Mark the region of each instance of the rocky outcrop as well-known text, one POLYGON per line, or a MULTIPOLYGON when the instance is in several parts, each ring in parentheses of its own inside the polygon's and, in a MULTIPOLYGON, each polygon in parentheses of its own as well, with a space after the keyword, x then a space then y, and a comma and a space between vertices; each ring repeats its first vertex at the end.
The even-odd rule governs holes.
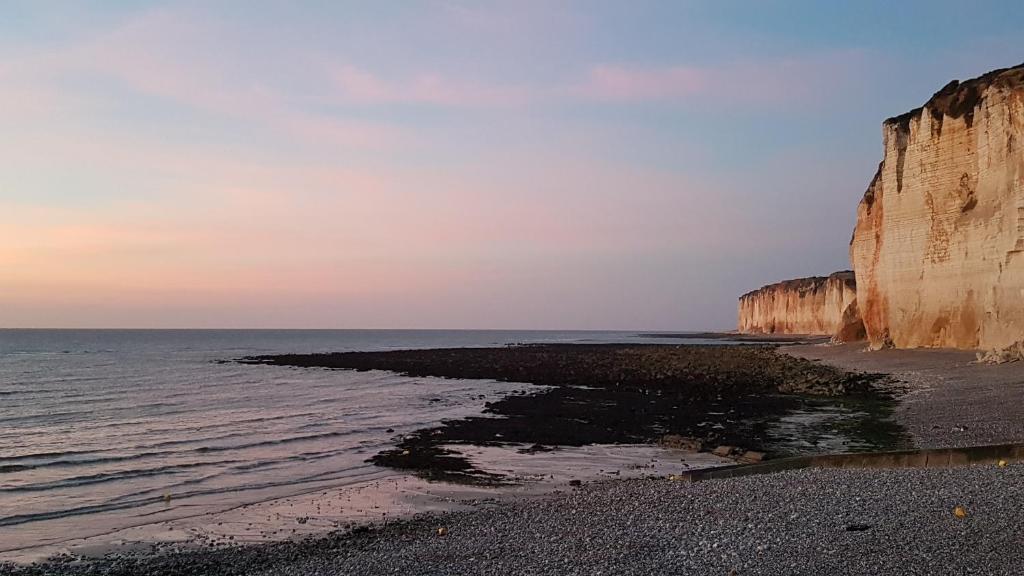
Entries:
POLYGON ((858 281, 857 300, 871 346, 986 348, 1006 348, 1024 339, 1024 66, 995 71, 965 82, 953 81, 933 96, 923 107, 883 122, 884 157, 859 206, 850 253, 858 281))
POLYGON ((815 277, 790 280, 766 286, 739 297, 738 331, 745 333, 808 334, 833 335, 836 340, 851 341, 863 338, 863 329, 857 309, 856 283, 853 272, 836 272, 828 277, 815 277))

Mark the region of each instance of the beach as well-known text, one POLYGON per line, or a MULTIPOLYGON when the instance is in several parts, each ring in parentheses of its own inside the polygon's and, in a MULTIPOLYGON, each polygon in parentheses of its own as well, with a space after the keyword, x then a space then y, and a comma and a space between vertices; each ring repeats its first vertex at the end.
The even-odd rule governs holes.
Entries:
MULTIPOLYGON (((251 357, 244 360, 256 369, 275 364, 374 370, 387 367, 406 376, 466 376, 445 371, 479 370, 477 377, 493 377, 531 365, 548 379, 534 395, 512 391, 504 400, 489 403, 490 416, 461 418, 408 435, 378 463, 394 472, 371 488, 310 492, 168 526, 156 524, 123 535, 126 547, 82 543, 72 555, 34 566, 5 564, 0 573, 27 574, 581 574, 712 573, 731 574, 1018 573, 1024 562, 1016 529, 1024 467, 987 465, 944 469, 803 470, 692 483, 677 480, 688 469, 732 463, 736 460, 658 446, 652 429, 623 426, 621 435, 593 445, 584 426, 574 436, 559 428, 538 429, 547 444, 535 441, 533 426, 492 428, 497 421, 517 419, 538 406, 596 400, 594 405, 634 395, 610 396, 626 371, 602 385, 582 386, 582 380, 594 381, 583 366, 606 372, 627 369, 594 361, 600 356, 640 354, 641 365, 658 369, 661 379, 645 380, 641 388, 663 392, 645 396, 647 405, 679 406, 663 391, 690 368, 719 366, 716 377, 734 383, 754 373, 745 386, 772 395, 798 378, 804 391, 826 392, 839 381, 852 387, 882 387, 893 405, 878 416, 905 433, 904 447, 960 446, 1022 441, 1024 432, 1010 400, 1020 389, 1016 365, 978 365, 970 353, 937 350, 867 352, 856 345, 796 345, 777 348, 683 350, 682 364, 652 361, 665 353, 676 359, 675 346, 571 345, 513 348, 251 357), (579 376, 558 386, 551 362, 579 376), (722 362, 730 356, 758 359, 758 363, 722 362), (457 466, 436 466, 437 457, 456 459, 457 466), (541 354, 547 361, 524 362, 523 354, 541 354), (952 514, 957 505, 967 510, 964 519, 952 514), (532 469, 533 478, 515 473, 532 469), (561 430, 562 444, 551 436, 561 430)), ((780 454, 793 444, 771 442, 771 437, 745 434, 745 443, 780 454)), ((710 431, 703 442, 738 441, 733 432, 710 431)), ((701 396, 721 406, 721 388, 708 388, 701 396)), ((640 420, 666 422, 656 409, 640 420)), ((813 454, 835 447, 824 441, 813 454)))
POLYGON ((955 574, 960 573, 1019 574, 1024 558, 1019 531, 1019 504, 1024 496, 1024 466, 1004 469, 994 467, 950 470, 848 471, 803 471, 687 485, 658 479, 599 483, 578 492, 537 502, 419 521, 376 535, 362 537, 336 552, 321 553, 255 574, 497 574, 784 574, 955 574), (967 508, 968 517, 960 520, 951 513, 958 504, 967 508), (436 535, 437 526, 449 530, 444 537, 436 535))
POLYGON ((10 571, 18 575, 81 574, 341 575, 350 574, 723 574, 1019 574, 1024 558, 1019 531, 1019 504, 1024 496, 1024 465, 918 470, 806 470, 690 484, 660 479, 602 481, 542 498, 498 504, 481 500, 469 511, 423 516, 381 528, 267 545, 165 555, 120 556, 82 564, 76 562, 10 571), (962 505, 967 516, 958 519, 952 511, 962 505))

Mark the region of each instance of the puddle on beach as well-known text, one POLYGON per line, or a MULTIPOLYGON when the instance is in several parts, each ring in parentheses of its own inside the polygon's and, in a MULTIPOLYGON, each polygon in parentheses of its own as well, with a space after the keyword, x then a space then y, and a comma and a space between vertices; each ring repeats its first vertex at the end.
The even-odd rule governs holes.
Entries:
POLYGON ((891 403, 876 399, 844 398, 804 398, 802 407, 794 409, 770 422, 765 429, 765 435, 775 457, 818 454, 880 451, 908 448, 910 441, 904 430, 890 419, 891 403))
POLYGON ((499 446, 482 446, 452 445, 443 447, 462 454, 475 468, 488 473, 499 474, 513 482, 534 482, 540 485, 564 485, 573 480, 587 481, 612 478, 663 477, 699 469, 732 464, 732 460, 718 457, 708 453, 698 453, 646 445, 592 445, 577 447, 554 447, 548 451, 524 453, 525 445, 499 446))

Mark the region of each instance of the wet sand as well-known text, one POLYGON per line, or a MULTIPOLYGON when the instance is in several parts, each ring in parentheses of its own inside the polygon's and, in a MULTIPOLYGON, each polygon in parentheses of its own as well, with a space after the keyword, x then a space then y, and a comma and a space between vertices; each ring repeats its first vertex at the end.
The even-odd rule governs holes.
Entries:
POLYGON ((596 445, 580 447, 559 447, 543 453, 529 453, 521 446, 457 447, 477 469, 503 477, 506 481, 499 486, 427 481, 413 474, 396 471, 387 476, 358 485, 337 489, 317 489, 306 493, 242 506, 222 512, 204 513, 146 524, 86 538, 73 538, 54 544, 27 547, 0 555, 0 575, 14 569, 2 562, 23 564, 70 557, 97 560, 108 558, 138 561, 157 555, 182 555, 324 537, 332 533, 359 533, 423 515, 482 509, 502 503, 537 499, 574 489, 575 485, 602 479, 662 478, 696 469, 733 464, 732 459, 651 445, 596 445))

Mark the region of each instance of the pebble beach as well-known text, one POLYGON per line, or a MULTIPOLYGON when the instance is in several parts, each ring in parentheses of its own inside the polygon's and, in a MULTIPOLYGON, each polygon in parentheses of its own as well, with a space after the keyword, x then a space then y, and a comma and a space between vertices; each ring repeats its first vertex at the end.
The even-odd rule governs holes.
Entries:
POLYGON ((324 574, 760 574, 1020 574, 1024 568, 1024 543, 1020 519, 1024 490, 1024 467, 989 467, 943 470, 843 471, 809 470, 692 484, 655 480, 598 483, 574 493, 540 501, 411 523, 401 528, 358 539, 341 548, 256 572, 265 576, 324 574), (448 535, 437 536, 434 524, 446 526, 448 535), (963 519, 953 514, 957 505, 967 512, 963 519))
POLYGON ((27 568, 8 568, 4 573, 22 576, 49 574, 188 574, 281 576, 406 574, 411 575, 500 574, 545 575, 588 574, 922 574, 1020 574, 1024 566, 1024 544, 1020 516, 1024 493, 1024 465, 991 465, 953 469, 889 470, 806 470, 695 483, 674 482, 663 478, 597 482, 547 497, 497 505, 482 499, 471 511, 417 517, 382 528, 278 544, 136 558, 119 556, 84 564, 71 563, 27 568))

